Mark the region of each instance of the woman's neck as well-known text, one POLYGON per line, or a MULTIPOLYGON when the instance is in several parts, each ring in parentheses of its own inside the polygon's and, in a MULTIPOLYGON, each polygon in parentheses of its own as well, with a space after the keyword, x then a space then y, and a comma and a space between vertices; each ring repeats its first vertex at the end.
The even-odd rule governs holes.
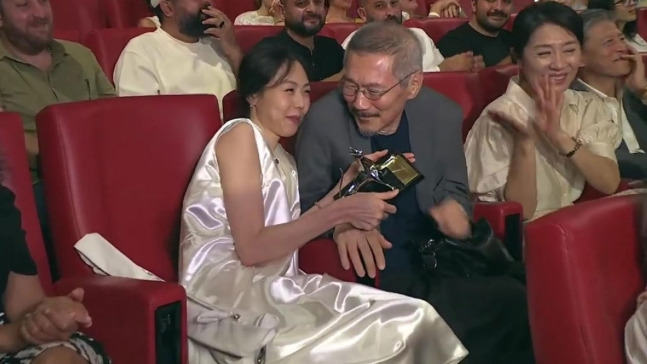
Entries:
POLYGON ((278 145, 280 138, 279 136, 273 133, 265 127, 258 117, 254 111, 251 112, 250 119, 251 121, 260 128, 262 136, 267 144, 271 151, 274 151, 278 145))
POLYGON ((523 76, 520 72, 518 85, 525 91, 527 95, 534 99, 534 95, 535 93, 531 85, 524 76, 523 76))
POLYGON ((327 22, 348 22, 352 21, 352 19, 348 17, 346 9, 339 8, 335 7, 331 7, 328 12, 326 19, 327 22))
POLYGON ((257 14, 260 16, 269 16, 269 10, 265 5, 263 2, 258 10, 257 9, 257 14))
POLYGON ((622 32, 624 31, 624 28, 626 24, 626 22, 618 21, 616 23, 619 30, 622 32))

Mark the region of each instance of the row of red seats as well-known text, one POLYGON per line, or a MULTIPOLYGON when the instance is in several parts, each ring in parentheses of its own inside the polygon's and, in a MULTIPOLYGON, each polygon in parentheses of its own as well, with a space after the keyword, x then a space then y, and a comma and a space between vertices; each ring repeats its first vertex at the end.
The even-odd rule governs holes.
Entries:
MULTIPOLYGON (((115 98, 54 105, 43 110, 37 118, 46 196, 55 247, 55 253, 62 280, 52 284, 35 211, 20 120, 16 114, 0 113, 0 145, 8 163, 5 184, 17 193, 29 245, 42 273, 41 277, 48 292, 66 292, 70 287, 80 285, 86 289, 86 301, 95 318, 89 333, 104 343, 116 362, 152 364, 160 361, 159 345, 164 336, 156 334, 159 312, 174 305, 178 312, 167 319, 178 324, 167 334, 171 344, 177 344, 177 363, 186 361, 185 294, 181 287, 173 283, 147 282, 96 276, 80 259, 73 246, 85 234, 97 231, 137 264, 170 282, 177 281, 178 231, 184 192, 203 148, 222 124, 215 97, 202 95, 115 98)), ((548 316, 532 316, 533 334, 544 339, 534 345, 544 359, 540 363, 566 363, 559 358, 581 357, 582 345, 558 346, 559 352, 555 352, 551 333, 558 327, 571 321, 556 322, 545 317, 551 317, 544 305, 556 310, 559 300, 556 290, 570 287, 572 281, 549 275, 555 265, 568 267, 568 256, 556 261, 543 251, 535 261, 529 257, 529 282, 550 291, 550 297, 558 301, 551 303, 540 291, 531 293, 531 312, 548 316), (545 286, 544 279, 560 281, 560 285, 545 286), (537 333, 535 327, 545 330, 537 333)), ((325 272, 346 280, 356 280, 352 273, 341 269, 334 243, 320 240, 309 244, 300 250, 301 267, 308 272, 325 272)), ((477 204, 477 214, 488 218, 499 237, 512 217, 517 216, 517 228, 519 233, 520 205, 513 203, 477 204)), ((611 323, 603 320, 602 327, 615 326, 627 313, 626 298, 638 289, 637 277, 623 283, 623 302, 612 301, 623 308, 622 312, 615 312, 611 323)), ((636 221, 623 214, 620 224, 599 224, 605 237, 630 241, 631 235, 609 235, 625 223, 636 221)), ((535 232, 555 239, 555 244, 573 241, 571 237, 553 228, 535 232)), ((311 97, 315 100, 331 88, 329 84, 315 84, 311 97)), ((631 265, 617 275, 622 278, 637 269, 631 265)), ((584 360, 577 363, 614 363, 619 361, 584 360)), ((600 266, 618 269, 618 263, 602 262, 600 266)), ((614 276, 603 281, 605 287, 616 281, 614 276)), ((597 266, 594 262, 586 266, 594 273, 597 266)), ((626 248, 623 257, 632 255, 633 250, 626 248)), ((563 254, 560 249, 550 249, 551 254, 563 254)), ((581 216, 589 216, 588 209, 580 210, 581 216)), ((579 316, 569 308, 564 314, 579 316)), ((537 247, 540 238, 530 238, 537 247)), ((569 297, 575 303, 580 303, 579 297, 569 297)), ((497 76, 492 83, 505 78, 497 76)), ((595 299, 607 299, 603 294, 595 299)))
MULTIPOLYGON (((147 4, 147 0, 51 0, 55 20, 55 29, 59 32, 76 32, 83 36, 96 29, 111 28, 126 28, 135 27, 140 19, 152 15, 152 11, 147 4)), ((226 13, 233 21, 236 16, 246 11, 255 10, 254 0, 233 1, 229 0, 211 0, 217 8, 226 13)), ((465 13, 470 17, 472 12, 472 5, 471 0, 459 0, 465 13)), ((427 15, 432 0, 417 0, 422 13, 427 15)), ((516 12, 533 2, 530 0, 514 0, 516 12)), ((357 16, 358 1, 354 0, 348 15, 353 17, 357 16)))

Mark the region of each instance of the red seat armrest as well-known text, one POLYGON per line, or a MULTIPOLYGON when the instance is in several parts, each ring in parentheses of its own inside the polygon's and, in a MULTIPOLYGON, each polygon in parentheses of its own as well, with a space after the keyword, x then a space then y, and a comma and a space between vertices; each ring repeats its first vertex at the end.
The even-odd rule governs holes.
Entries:
POLYGON ((474 219, 477 220, 484 217, 492 227, 494 234, 503 241, 510 252, 515 259, 521 260, 523 252, 522 218, 523 212, 521 204, 514 202, 477 202, 474 208, 474 219))
MULTIPOLYGON (((183 287, 177 284, 164 282, 138 280, 126 278, 102 276, 86 276, 82 277, 66 278, 55 283, 55 290, 60 295, 66 295, 76 287, 84 288, 85 294, 83 302, 92 317, 93 325, 84 331, 102 343, 110 356, 115 363, 155 363, 160 362, 157 357, 160 343, 167 347, 172 346, 179 350, 179 360, 170 362, 187 363, 186 328, 186 295, 183 287)), ((168 355, 167 351, 158 355, 168 355)))
POLYGON ((299 266, 304 272, 312 274, 327 274, 344 281, 352 282, 356 282, 357 280, 353 270, 344 270, 341 264, 337 246, 334 240, 326 238, 320 238, 311 241, 299 249, 299 266))

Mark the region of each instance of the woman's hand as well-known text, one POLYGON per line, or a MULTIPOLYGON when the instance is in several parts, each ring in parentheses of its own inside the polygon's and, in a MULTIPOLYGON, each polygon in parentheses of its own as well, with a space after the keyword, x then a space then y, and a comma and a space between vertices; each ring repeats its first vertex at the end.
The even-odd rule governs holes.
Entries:
POLYGON ((516 141, 520 141, 533 142, 535 135, 535 133, 532 127, 523 124, 511 117, 503 113, 498 111, 491 110, 487 112, 492 119, 492 120, 503 127, 507 132, 511 134, 516 141))
POLYGON ((563 153, 569 150, 572 145, 564 147, 565 142, 572 142, 571 138, 562 130, 560 122, 561 114, 564 98, 564 93, 557 90, 554 82, 550 80, 548 75, 543 75, 531 82, 535 94, 534 97, 537 110, 533 126, 538 135, 544 136, 553 146, 563 153))
POLYGON ((397 211, 396 207, 386 202, 396 197, 400 190, 393 190, 393 191, 378 193, 357 193, 334 202, 340 205, 340 209, 348 218, 348 222, 356 228, 364 230, 370 230, 375 228, 386 218, 397 211))

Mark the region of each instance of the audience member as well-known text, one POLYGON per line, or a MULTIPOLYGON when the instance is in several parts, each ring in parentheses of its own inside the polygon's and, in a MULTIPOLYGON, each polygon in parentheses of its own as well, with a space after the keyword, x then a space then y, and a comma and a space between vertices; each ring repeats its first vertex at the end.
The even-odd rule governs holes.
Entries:
POLYGON ((524 218, 532 219, 569 205, 579 198, 586 182, 604 194, 614 194, 620 181, 615 151, 621 140, 620 129, 613 122, 609 111, 598 97, 587 92, 579 92, 568 89, 581 65, 581 45, 583 41, 582 18, 570 7, 554 2, 532 4, 517 15, 513 28, 513 54, 519 65, 520 75, 510 80, 506 93, 487 106, 469 133, 465 145, 470 191, 483 201, 516 201, 522 205, 524 218))
POLYGON ((338 80, 343 64, 344 51, 334 38, 317 35, 324 26, 329 6, 328 0, 281 0, 279 4, 285 23, 285 29, 276 36, 265 38, 262 43, 267 42, 288 47, 302 58, 310 82, 332 80, 338 80))
POLYGON ((588 9, 601 9, 615 12, 616 24, 625 36, 625 41, 637 51, 641 53, 647 52, 647 43, 638 33, 637 4, 636 0, 622 0, 618 1, 612 0, 589 0, 588 9))
MULTIPOLYGON (((470 52, 465 52, 445 59, 435 45, 432 39, 421 28, 409 28, 417 38, 423 48, 423 72, 451 71, 477 71, 485 67, 481 56, 475 56, 470 52)), ((402 25, 402 12, 399 0, 359 0, 358 16, 367 23, 376 22, 394 22, 402 25)), ((348 36, 341 45, 346 49, 349 43, 356 33, 356 31, 348 36)), ((433 5, 441 4, 448 6, 455 0, 439 0, 433 5)))
POLYGON ((245 12, 237 16, 234 21, 234 25, 275 25, 283 20, 278 7, 279 0, 255 0, 258 10, 245 12))
POLYGON ((613 119, 621 129, 623 140, 616 152, 617 159, 621 177, 635 179, 647 179, 647 109, 647 83, 642 57, 629 47, 624 40, 624 36, 615 24, 613 15, 609 11, 596 9, 583 12, 582 16, 584 23, 584 41, 582 49, 584 67, 579 70, 580 79, 573 84, 574 89, 589 91, 601 98, 610 111, 613 119))
MULTIPOLYGON (((447 18, 466 17, 458 1, 450 0, 438 0, 431 4, 429 13, 427 17, 430 18, 447 18)), ((403 5, 403 9, 412 7, 412 5, 406 5, 417 0, 401 0, 403 5)))
POLYGON ((348 17, 348 12, 352 4, 352 0, 330 0, 330 7, 327 14, 326 19, 326 23, 352 23, 357 21, 349 16, 348 17))
POLYGON ((39 279, 36 265, 31 256, 25 238, 25 233, 21 228, 21 219, 20 212, 15 205, 15 197, 11 191, 0 185, 0 363, 7 364, 53 363, 78 364, 109 364, 110 360, 99 343, 77 331, 80 328, 88 328, 92 323, 92 319, 82 302, 84 293, 79 287, 66 296, 46 297, 39 279))
MULTIPOLYGON (((250 117, 228 121, 207 145, 186 193, 182 220, 180 278, 189 298, 189 361, 196 364, 245 362, 292 363, 344 363, 350 360, 360 363, 456 363, 468 353, 433 307, 422 301, 381 291, 358 284, 342 282, 329 276, 303 274, 298 267, 297 250, 310 240, 339 223, 350 223, 361 228, 373 229, 395 207, 383 202, 396 196, 397 192, 363 193, 339 200, 332 199, 340 187, 334 187, 318 205, 301 214, 295 160, 279 145, 279 139, 294 136, 309 105, 309 80, 299 57, 288 48, 269 43, 260 43, 243 59, 239 80, 239 93, 250 117), (199 315, 219 318, 215 321, 190 319, 199 315)), ((357 165, 349 166, 344 181, 349 182, 357 173, 357 165)), ((382 151, 369 156, 374 159, 386 154, 382 151)))
POLYGON ((22 0, 18 2, 11 0, 0 0, 0 108, 9 112, 16 112, 22 115, 27 149, 30 157, 30 166, 34 180, 38 180, 36 157, 38 153, 35 118, 36 114, 45 107, 56 103, 94 99, 107 96, 114 96, 114 89, 102 71, 91 51, 77 43, 53 39, 53 18, 50 2, 37 0, 22 0))
POLYGON ((340 172, 352 165, 353 159, 349 152, 350 147, 369 153, 384 150, 394 153, 414 153, 416 167, 424 177, 415 187, 401 191, 393 201, 398 211, 385 219, 378 228, 365 231, 343 223, 335 225, 332 235, 338 247, 342 266, 346 269, 353 267, 358 276, 374 277, 380 269, 379 288, 425 300, 432 303, 471 354, 461 363, 511 363, 520 364, 533 362, 525 290, 521 283, 509 277, 446 277, 424 272, 417 247, 411 241, 417 236, 429 236, 440 232, 454 238, 464 238, 471 234, 469 219, 472 211, 467 186, 467 174, 461 142, 462 110, 456 103, 438 93, 422 86, 422 48, 415 35, 403 26, 392 23, 371 23, 362 27, 348 45, 343 75, 339 90, 327 95, 312 106, 299 131, 296 148, 301 206, 304 211, 325 201, 327 191, 337 185, 340 172))
MULTIPOLYGON (((641 292, 637 299, 637 309, 627 323, 625 327, 624 336, 624 344, 626 360, 627 364, 642 364, 647 363, 647 287, 645 291, 641 292)), ((641 214, 640 237, 643 261, 642 260, 643 277, 647 274, 645 270, 647 266, 647 203, 643 200, 641 214)))
POLYGON ((242 54, 235 37, 233 25, 224 13, 214 8, 205 0, 171 0, 167 1, 151 0, 153 5, 161 10, 161 27, 153 32, 146 33, 132 39, 123 50, 114 70, 114 81, 119 96, 153 95, 160 94, 193 94, 204 93, 216 95, 219 100, 235 88, 235 77, 242 54))
POLYGON ((438 48, 444 57, 449 57, 469 51, 475 55, 481 56, 486 67, 512 63, 511 58, 512 35, 504 27, 514 9, 512 0, 474 0, 472 17, 470 21, 447 33, 438 43, 438 48))

